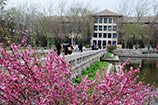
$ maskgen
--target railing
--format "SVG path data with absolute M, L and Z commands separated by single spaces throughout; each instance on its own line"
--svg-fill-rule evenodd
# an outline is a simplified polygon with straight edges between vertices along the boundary
M 75 53 L 71 55 L 67 55 L 65 58 L 66 61 L 70 64 L 70 68 L 72 73 L 71 78 L 75 78 L 76 76 L 81 75 L 82 70 L 87 68 L 88 67 L 94 62 L 100 60 L 100 56 L 101 58 L 106 52 L 106 50 L 104 49 L 100 50 L 93 50 L 87 51 L 80 53 Z

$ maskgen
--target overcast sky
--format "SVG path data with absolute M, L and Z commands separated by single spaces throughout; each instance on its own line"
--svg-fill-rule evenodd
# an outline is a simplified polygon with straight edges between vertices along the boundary
M 100 11 L 106 9 L 107 9 L 117 12 L 117 8 L 119 7 L 118 5 L 121 1 L 125 1 L 123 0 L 64 0 L 68 3 L 66 4 L 69 5 L 74 4 L 75 1 L 84 2 L 84 3 L 89 5 L 86 5 L 92 9 L 97 9 L 95 10 Z M 45 10 L 45 8 L 49 9 L 47 8 L 49 5 L 50 1 L 60 2 L 62 0 L 8 0 L 7 5 L 8 3 L 8 7 L 13 7 L 24 4 L 38 4 L 38 6 L 43 7 Z M 138 1 L 138 0 L 126 0 L 127 2 L 131 1 L 131 2 L 130 6 L 134 6 L 134 3 Z M 151 5 L 149 9 L 148 9 L 150 12 L 149 11 L 147 15 L 152 15 L 151 9 Z M 153 4 L 153 0 L 146 0 L 147 2 L 151 4 L 152 2 Z M 158 4 L 158 0 L 154 0 L 157 2 Z M 142 0 L 139 0 L 140 1 Z
M 116 10 L 116 6 L 119 0 L 74 0 L 77 1 L 82 1 L 86 3 L 86 2 L 89 3 L 92 8 L 97 8 L 99 10 L 109 9 L 112 10 Z M 29 4 L 35 3 L 39 5 L 43 5 L 41 6 L 46 7 L 48 6 L 48 2 L 51 0 L 8 0 L 8 3 L 9 7 L 12 6 L 13 6 L 13 7 L 27 2 Z M 65 0 L 70 4 L 75 1 L 73 0 Z M 59 1 L 61 0 L 57 0 L 55 1 Z

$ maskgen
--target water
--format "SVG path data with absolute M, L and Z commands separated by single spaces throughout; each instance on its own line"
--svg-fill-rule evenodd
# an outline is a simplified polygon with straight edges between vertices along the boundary
M 135 68 L 137 68 L 140 63 L 142 64 L 142 69 L 141 67 L 139 74 L 138 72 L 139 77 L 138 79 L 146 84 L 150 84 L 150 85 L 155 87 L 158 88 L 158 59 L 154 58 L 147 59 L 143 58 L 145 59 L 139 58 L 131 58 L 130 63 L 131 64 L 127 65 L 127 68 L 131 67 L 131 66 Z M 129 58 L 124 57 L 120 57 L 120 63 L 121 63 L 128 59 Z

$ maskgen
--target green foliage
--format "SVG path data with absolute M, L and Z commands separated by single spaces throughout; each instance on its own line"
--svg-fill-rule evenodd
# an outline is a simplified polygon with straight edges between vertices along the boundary
M 90 44 L 86 44 L 85 47 L 87 48 L 91 48 L 91 45 Z
M 75 77 L 77 78 L 73 79 L 73 83 L 76 84 L 80 83 L 82 81 L 81 77 Z
M 113 54 L 109 52 L 107 52 L 106 55 L 107 58 L 112 58 L 113 56 L 112 57 Z
M 82 76 L 85 77 L 87 75 L 88 75 L 88 79 L 95 80 L 96 80 L 96 72 L 99 70 L 100 75 L 102 76 L 102 71 L 103 67 L 105 69 L 107 69 L 108 65 L 108 63 L 107 62 L 97 61 L 96 62 L 86 69 L 82 71 L 82 74 L 80 77 L 75 77 L 77 78 L 73 79 L 73 82 L 76 84 L 80 83 L 81 81 Z
M 140 24 L 122 24 L 124 25 L 120 28 L 119 32 L 120 31 L 119 41 L 121 42 L 123 40 L 128 43 L 127 47 L 129 48 L 133 48 L 134 43 L 135 44 L 139 44 L 140 40 L 145 43 L 149 38 L 148 34 L 147 36 L 146 33 L 147 35 L 146 29 L 147 31 L 147 27 Z M 145 45 L 139 45 L 142 47 Z
M 112 46 L 108 46 L 107 49 L 108 52 L 112 53 L 114 49 L 115 51 L 116 47 L 117 46 L 110 45 Z
M 143 37 L 145 29 L 145 27 L 139 24 L 125 24 L 121 27 L 120 31 L 123 35 L 122 39 L 123 37 L 123 40 L 127 40 L 126 41 L 131 37 L 135 37 L 137 39 L 141 39 Z
M 55 45 L 55 39 L 50 37 L 47 37 L 47 43 L 49 47 L 52 47 L 52 45 Z

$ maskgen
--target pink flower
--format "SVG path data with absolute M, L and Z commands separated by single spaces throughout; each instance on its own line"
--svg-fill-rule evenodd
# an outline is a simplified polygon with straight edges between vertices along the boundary
M 103 68 L 102 77 L 101 77 L 99 72 L 96 73 L 96 81 L 88 80 L 88 76 L 82 79 L 81 84 L 74 85 L 70 79 L 71 72 L 69 69 L 69 65 L 53 51 L 49 54 L 44 55 L 45 58 L 42 59 L 38 57 L 36 51 L 30 46 L 28 46 L 28 49 L 20 50 L 21 45 L 12 44 L 11 47 L 12 53 L 7 52 L 3 49 L 0 49 L 0 66 L 3 66 L 0 71 L 0 102 L 5 104 L 30 105 L 34 104 L 41 105 L 73 105 L 119 105 L 117 104 L 126 105 L 142 105 L 146 102 L 151 98 L 158 95 L 151 87 L 147 86 L 140 82 L 135 82 L 138 80 L 135 76 L 139 69 L 135 69 L 131 68 L 128 72 L 123 72 L 124 68 L 128 61 L 118 66 L 119 69 L 117 73 L 111 72 L 107 75 Z M 26 45 L 26 37 L 24 37 L 22 41 L 22 45 Z

